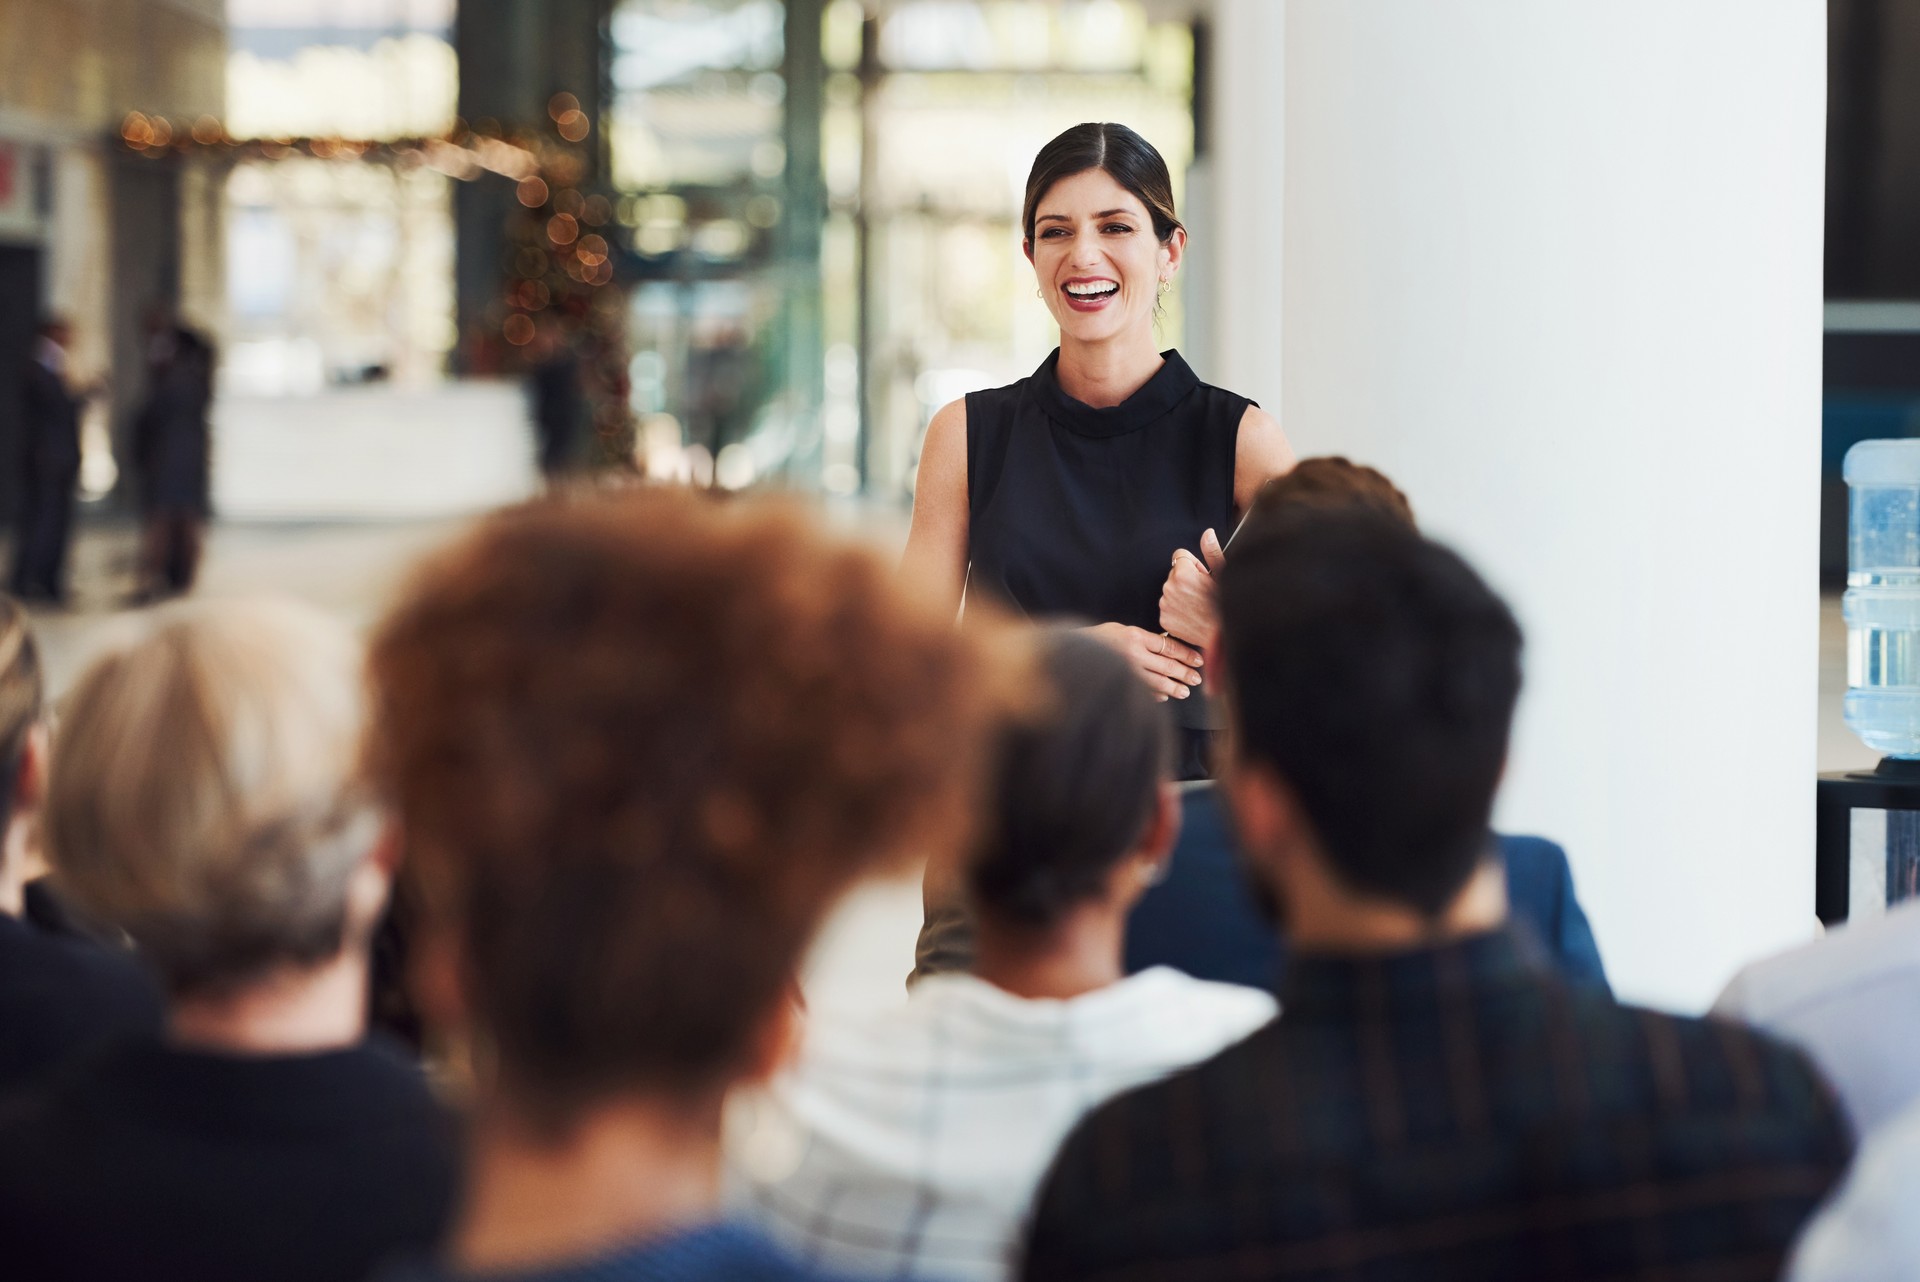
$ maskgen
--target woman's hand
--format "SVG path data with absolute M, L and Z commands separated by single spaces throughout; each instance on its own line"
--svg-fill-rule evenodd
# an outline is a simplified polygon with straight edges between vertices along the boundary
M 1202 535 L 1201 548 L 1205 562 L 1184 548 L 1174 551 L 1171 571 L 1164 585 L 1159 605 L 1161 626 L 1169 634 L 1203 648 L 1210 647 L 1216 638 L 1218 627 L 1216 587 L 1212 574 L 1224 565 L 1224 553 L 1214 530 L 1209 529 Z
M 1200 652 L 1178 640 L 1129 625 L 1106 623 L 1085 629 L 1088 634 L 1121 654 L 1162 701 L 1172 698 L 1184 699 L 1201 680 L 1199 670 L 1204 660 Z

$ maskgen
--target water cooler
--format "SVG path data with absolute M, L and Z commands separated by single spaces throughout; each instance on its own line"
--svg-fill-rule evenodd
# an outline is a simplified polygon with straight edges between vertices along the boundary
M 1842 472 L 1849 488 L 1849 561 L 1843 610 L 1848 632 L 1848 687 L 1845 704 L 1846 723 L 1869 747 L 1886 754 L 1874 770 L 1824 774 L 1818 777 L 1816 821 L 1816 913 L 1829 925 L 1854 917 L 1878 915 L 1889 905 L 1920 893 L 1920 439 L 1859 442 L 1847 454 Z

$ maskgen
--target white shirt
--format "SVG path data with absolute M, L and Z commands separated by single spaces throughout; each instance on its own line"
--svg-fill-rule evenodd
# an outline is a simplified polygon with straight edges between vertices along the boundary
M 766 1091 L 747 1099 L 729 1131 L 730 1192 L 739 1208 L 814 1263 L 838 1270 L 897 1278 L 998 1280 L 1009 1276 L 1036 1187 L 1069 1129 L 1092 1107 L 1117 1093 L 1209 1057 L 1271 1020 L 1278 1009 L 1271 995 L 1254 989 L 1197 980 L 1159 967 L 1068 1001 L 1022 999 L 967 974 L 941 974 L 920 981 L 904 1008 L 857 1017 L 811 1016 L 797 1066 Z
M 1745 1021 L 1803 1047 L 1835 1087 L 1858 1135 L 1864 1137 L 1920 1099 L 1920 899 L 1894 906 L 1883 916 L 1847 925 L 1815 942 L 1748 966 L 1737 974 L 1716 1002 L 1713 1012 Z
M 1790 1282 L 1911 1282 L 1920 1276 L 1920 1217 L 1914 1214 L 1915 1199 L 1920 1197 L 1920 1107 L 1911 1108 L 1882 1126 L 1857 1153 L 1853 1167 L 1837 1194 L 1805 1230 L 1790 1260 L 1786 1276 Z

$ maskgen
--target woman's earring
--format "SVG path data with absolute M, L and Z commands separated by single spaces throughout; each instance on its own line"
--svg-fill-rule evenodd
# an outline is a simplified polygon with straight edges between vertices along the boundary
M 1042 287 L 1037 285 L 1034 292 L 1036 298 L 1044 301 L 1044 295 Z
M 1159 296 L 1163 297 L 1170 291 L 1171 285 L 1169 278 L 1161 278 L 1159 282 L 1158 291 Z

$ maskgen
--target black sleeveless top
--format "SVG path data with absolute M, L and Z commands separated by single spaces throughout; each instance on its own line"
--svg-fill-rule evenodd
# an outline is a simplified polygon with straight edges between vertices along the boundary
M 1066 395 L 1057 381 L 1057 348 L 1030 378 L 966 396 L 969 506 L 968 592 L 992 596 L 1028 618 L 1086 623 L 1119 622 L 1159 633 L 1159 599 L 1176 547 L 1198 554 L 1202 532 L 1211 527 L 1224 543 L 1233 527 L 1237 431 L 1251 400 L 1202 383 L 1176 351 L 1164 352 L 1164 365 L 1123 404 L 1095 409 Z M 1199 730 L 1212 725 L 1196 698 L 1177 702 L 1181 724 Z

